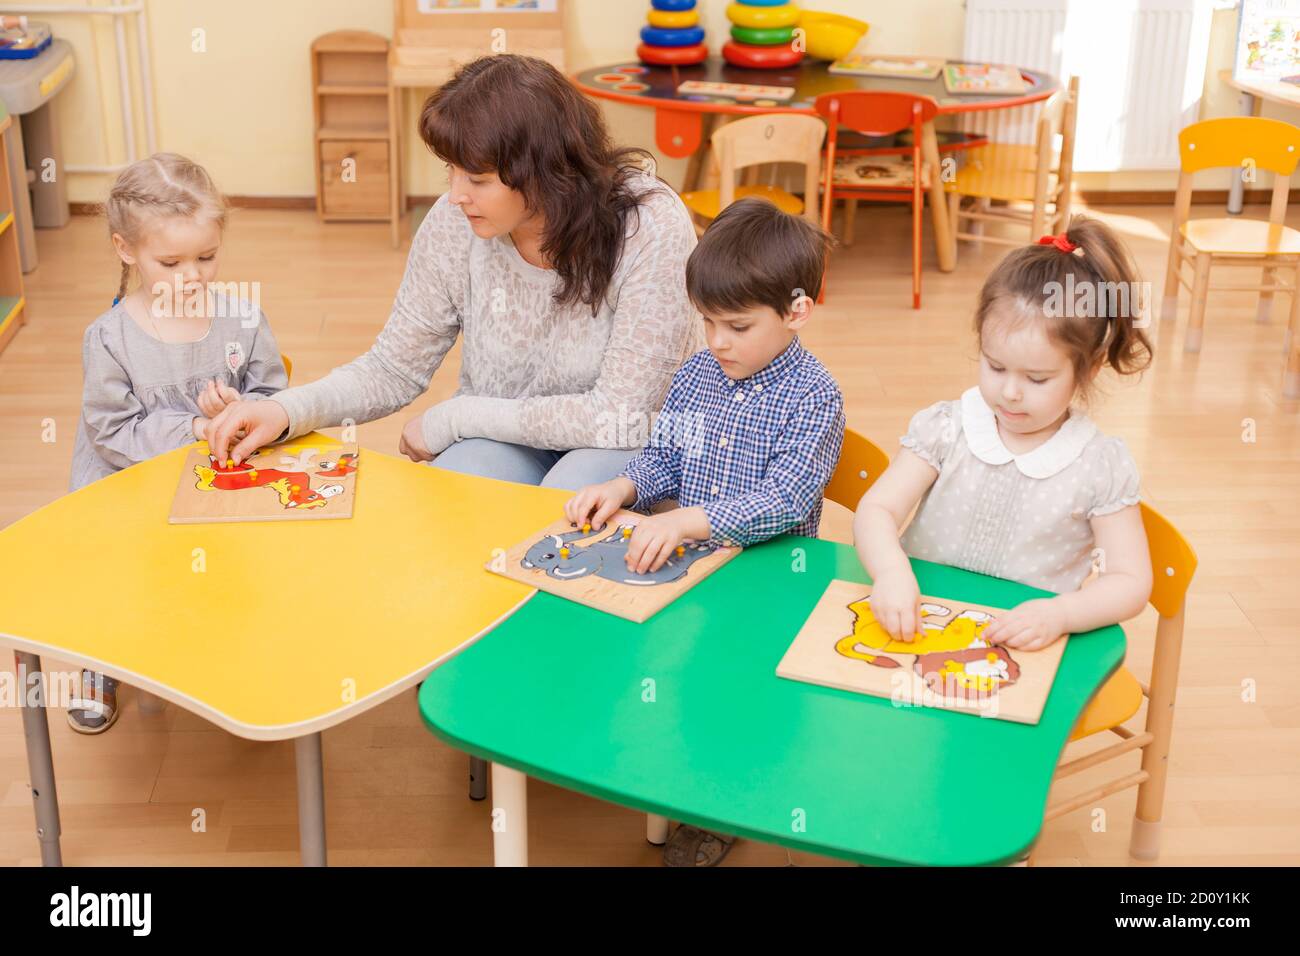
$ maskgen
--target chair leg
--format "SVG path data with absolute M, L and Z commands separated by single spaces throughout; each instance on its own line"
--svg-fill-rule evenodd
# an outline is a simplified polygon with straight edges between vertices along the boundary
M 1139 785 L 1135 815 L 1130 844 L 1130 855 L 1137 860 L 1150 861 L 1158 858 L 1163 807 L 1185 613 L 1185 603 L 1174 616 L 1158 618 L 1146 728 L 1154 739 L 1142 749 L 1141 769 L 1148 774 L 1148 779 Z
M 912 247 L 912 273 L 913 309 L 920 309 L 921 303 L 922 225 L 922 212 L 923 200 L 918 191 L 914 198 L 912 213 L 913 226 Z
M 1284 374 L 1283 393 L 1286 398 L 1300 398 L 1300 266 L 1298 266 L 1295 275 L 1296 284 L 1291 295 L 1291 308 L 1289 325 L 1286 338 L 1287 359 Z
M 1190 318 L 1185 340 L 1184 350 L 1189 353 L 1198 353 L 1201 347 L 1204 319 L 1207 304 L 1211 257 L 1208 253 L 1198 253 L 1195 259 L 1195 277 L 1192 290 Z
M 845 198 L 845 209 L 843 235 L 842 244 L 846 247 L 852 246 L 854 239 L 854 231 L 856 215 L 858 208 L 858 200 L 854 198 Z
M 1261 290 L 1257 307 L 1256 322 L 1262 324 L 1266 324 L 1270 321 L 1274 300 L 1274 292 L 1270 290 Z M 1274 285 L 1277 280 L 1277 269 L 1265 266 L 1262 270 L 1262 285 Z
M 961 217 L 961 194 L 953 192 L 948 194 L 949 225 L 951 234 L 951 242 L 952 256 L 955 266 L 958 250 L 958 235 L 960 231 Z
M 1164 293 L 1160 316 L 1161 321 L 1167 320 L 1172 321 L 1176 319 L 1177 309 L 1177 302 L 1180 282 L 1179 277 L 1181 266 L 1181 258 L 1179 250 L 1180 238 L 1176 231 L 1171 237 Z

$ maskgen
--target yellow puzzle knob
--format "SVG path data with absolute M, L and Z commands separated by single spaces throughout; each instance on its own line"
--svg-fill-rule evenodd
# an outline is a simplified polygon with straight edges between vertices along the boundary
M 560 550 L 560 556 L 563 558 L 569 558 L 569 549 L 566 547 L 562 547 Z

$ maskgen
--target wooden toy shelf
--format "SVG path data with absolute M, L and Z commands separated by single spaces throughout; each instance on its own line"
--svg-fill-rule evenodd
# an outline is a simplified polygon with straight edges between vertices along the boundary
M 339 31 L 320 36 L 311 46 L 318 216 L 325 221 L 390 221 L 396 234 L 398 212 L 396 200 L 400 162 L 390 149 L 395 118 L 395 100 L 388 76 L 388 39 L 366 31 Z

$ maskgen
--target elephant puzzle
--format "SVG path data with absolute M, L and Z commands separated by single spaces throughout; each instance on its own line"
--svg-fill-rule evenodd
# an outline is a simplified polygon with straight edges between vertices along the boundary
M 498 554 L 486 565 L 489 570 L 548 592 L 636 622 L 641 623 L 731 559 L 740 549 L 711 542 L 685 542 L 657 571 L 641 574 L 627 570 L 625 560 L 629 537 L 642 515 L 620 510 L 602 529 L 580 530 L 562 520 L 533 535 L 504 554 Z

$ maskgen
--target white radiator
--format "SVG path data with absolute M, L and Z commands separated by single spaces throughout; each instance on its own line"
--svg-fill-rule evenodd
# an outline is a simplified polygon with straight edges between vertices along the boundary
M 1080 92 L 1074 167 L 1081 171 L 1147 170 L 1178 168 L 1177 131 L 1197 119 L 1207 63 L 1212 7 L 1211 0 L 966 0 L 964 59 L 1011 64 L 1049 73 L 1064 85 L 1070 75 L 1079 76 Z M 965 128 L 986 133 L 996 141 L 1032 143 L 1038 105 L 973 114 L 965 120 Z

